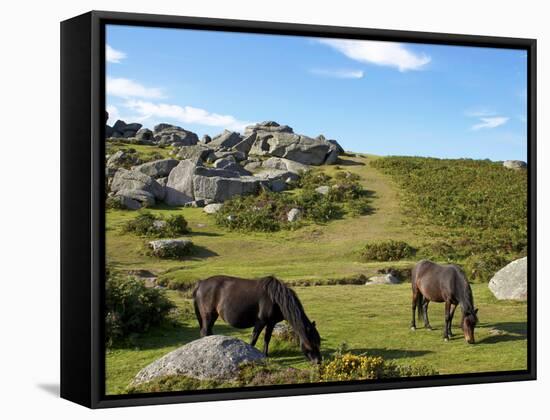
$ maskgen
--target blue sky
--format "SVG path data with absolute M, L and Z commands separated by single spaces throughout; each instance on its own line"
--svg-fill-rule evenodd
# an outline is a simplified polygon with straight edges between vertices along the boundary
M 338 40 L 315 38 L 230 33 L 175 29 L 148 28 L 108 25 L 106 33 L 107 107 L 112 125 L 117 117 L 129 122 L 139 122 L 150 128 L 160 122 L 174 123 L 199 134 L 217 135 L 225 128 L 240 131 L 248 124 L 268 120 L 290 125 L 298 133 L 314 137 L 320 134 L 338 140 L 346 150 L 384 155 L 405 155 L 502 160 L 509 159 L 526 160 L 527 138 L 526 116 L 527 57 L 525 51 L 515 50 L 385 42 Z

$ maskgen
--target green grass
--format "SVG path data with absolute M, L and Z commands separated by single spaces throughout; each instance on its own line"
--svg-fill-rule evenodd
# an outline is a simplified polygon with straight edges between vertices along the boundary
M 112 210 L 107 211 L 107 262 L 114 270 L 147 269 L 157 274 L 161 283 L 174 288 L 190 287 L 198 280 L 218 274 L 255 278 L 272 274 L 291 284 L 318 284 L 370 275 L 383 268 L 409 268 L 420 258 L 428 256 L 442 262 L 452 260 L 461 264 L 475 263 L 471 258 L 483 258 L 486 249 L 494 249 L 494 244 L 503 243 L 500 237 L 492 237 L 501 230 L 494 228 L 484 233 L 484 229 L 441 224 L 435 217 L 431 222 L 406 206 L 411 192 L 395 173 L 374 167 L 386 159 L 368 155 L 343 158 L 339 165 L 318 168 L 332 176 L 343 170 L 359 175 L 361 184 L 370 194 L 372 212 L 363 216 L 344 215 L 339 219 L 323 224 L 309 222 L 297 229 L 272 232 L 235 232 L 216 225 L 215 217 L 204 213 L 202 209 L 159 206 L 147 211 L 163 216 L 184 215 L 192 232 L 184 236 L 191 238 L 195 246 L 194 253 L 182 260 L 162 260 L 148 255 L 146 238 L 123 232 L 124 223 L 136 217 L 136 211 Z M 365 352 L 398 362 L 428 365 L 442 374 L 524 369 L 526 362 L 526 307 L 524 303 L 496 302 L 484 283 L 472 285 L 481 323 L 477 334 L 478 344 L 469 347 L 460 336 L 447 343 L 442 340 L 443 307 L 439 304 L 431 304 L 431 321 L 436 331 L 419 330 L 413 333 L 408 328 L 410 320 L 410 285 L 388 286 L 337 286 L 295 287 L 310 318 L 317 321 L 321 335 L 324 354 L 328 355 L 345 341 L 353 352 Z M 169 290 L 169 295 L 183 311 L 180 317 L 181 327 L 158 328 L 140 337 L 135 337 L 129 347 L 109 350 L 107 357 L 107 393 L 123 393 L 131 379 L 141 368 L 170 351 L 198 337 L 198 330 L 187 294 Z M 416 255 L 397 261 L 365 261 L 360 258 L 367 243 L 389 241 L 404 241 L 417 251 Z M 286 366 L 304 367 L 307 363 L 299 351 L 288 343 L 273 341 L 273 360 Z M 213 329 L 220 334 L 236 335 L 248 341 L 250 331 L 233 330 L 220 322 Z M 508 182 L 513 172 L 503 172 L 507 176 L 491 178 L 496 182 Z M 489 331 L 494 328 L 504 331 L 503 335 L 490 336 Z M 505 254 L 507 258 L 516 255 L 513 249 Z M 487 170 L 499 172 L 498 168 L 490 166 Z M 151 147 L 129 145 L 137 149 Z M 455 325 L 454 332 L 459 335 L 460 329 Z M 457 310 L 456 324 L 461 316 Z
M 331 354 L 344 342 L 352 353 L 379 356 L 395 363 L 428 366 L 443 374 L 498 371 L 503 370 L 521 370 L 526 368 L 526 304 L 517 302 L 497 302 L 484 284 L 473 284 L 473 291 L 479 312 L 480 323 L 476 331 L 477 345 L 468 345 L 464 340 L 459 327 L 460 309 L 456 313 L 453 328 L 454 337 L 448 342 L 442 340 L 443 314 L 443 305 L 432 303 L 430 307 L 430 320 L 434 330 L 428 331 L 421 328 L 414 332 L 409 330 L 410 314 L 410 283 L 394 286 L 378 285 L 366 286 L 339 285 L 335 286 L 299 287 L 295 288 L 310 318 L 316 321 L 322 340 L 322 352 L 325 358 Z M 123 393 L 131 380 L 140 369 L 172 350 L 199 337 L 198 326 L 191 309 L 191 301 L 175 291 L 168 291 L 169 295 L 180 308 L 180 326 L 158 328 L 141 337 L 135 338 L 132 347 L 108 350 L 106 362 L 107 394 Z M 284 366 L 305 367 L 309 364 L 296 346 L 273 339 L 270 348 L 272 360 Z M 233 329 L 220 320 L 214 325 L 214 333 L 233 336 L 249 341 L 251 329 L 242 330 Z M 502 335 L 491 335 L 491 329 L 501 330 Z M 257 346 L 261 350 L 262 340 L 261 336 Z

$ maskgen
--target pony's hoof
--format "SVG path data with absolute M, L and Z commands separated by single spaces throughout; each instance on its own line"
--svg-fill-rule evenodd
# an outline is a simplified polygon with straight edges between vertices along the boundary
M 410 328 L 411 331 L 416 331 L 416 327 L 412 326 Z
M 444 339 L 445 342 L 448 342 L 449 340 L 448 336 L 447 338 L 446 336 Z
M 430 326 L 426 326 L 426 329 L 430 331 L 431 331 L 434 329 Z

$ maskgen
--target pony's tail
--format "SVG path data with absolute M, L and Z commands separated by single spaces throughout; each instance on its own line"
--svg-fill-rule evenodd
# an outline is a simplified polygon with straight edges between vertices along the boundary
M 413 293 L 416 294 L 417 319 L 422 320 L 424 319 L 423 314 L 422 308 L 423 300 L 423 296 L 418 289 L 416 283 L 416 279 L 418 263 L 411 271 L 411 282 Z
M 192 292 L 193 302 L 194 309 L 197 320 L 198 320 L 199 328 L 202 329 L 202 316 L 201 316 L 197 301 L 197 297 L 196 297 L 198 289 L 200 285 L 200 280 L 196 285 Z
M 423 301 L 423 295 L 419 292 L 417 292 L 417 316 L 419 320 L 425 321 L 424 318 L 424 314 L 422 309 Z

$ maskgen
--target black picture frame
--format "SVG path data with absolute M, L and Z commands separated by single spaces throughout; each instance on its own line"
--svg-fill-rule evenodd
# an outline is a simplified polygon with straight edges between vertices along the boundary
M 188 402 L 347 392 L 530 380 L 536 379 L 536 39 L 526 39 L 313 25 L 112 12 L 92 11 L 61 23 L 61 397 L 91 408 L 99 408 Z M 382 380 L 374 382 L 355 382 L 274 386 L 266 387 L 166 393 L 105 396 L 105 354 L 103 334 L 103 304 L 105 272 L 104 159 L 105 99 L 105 28 L 106 24 L 196 29 L 217 31 L 393 41 L 515 49 L 525 50 L 528 56 L 528 119 L 527 124 L 528 146 L 528 290 L 527 369 L 523 371 L 445 375 L 423 378 Z

